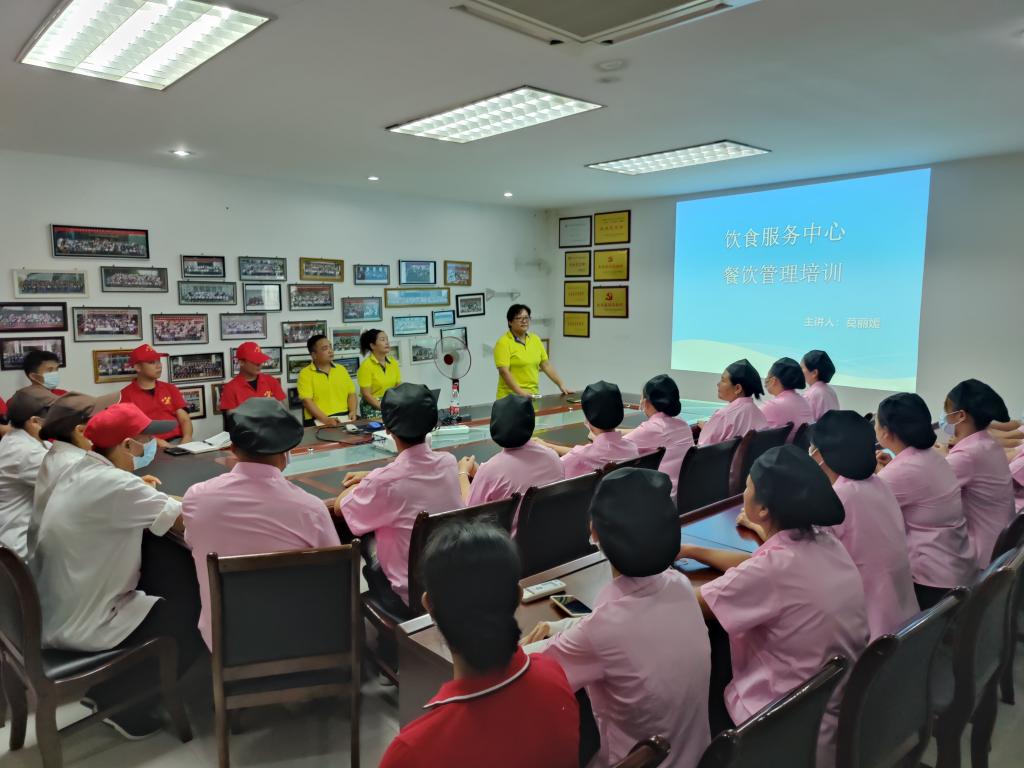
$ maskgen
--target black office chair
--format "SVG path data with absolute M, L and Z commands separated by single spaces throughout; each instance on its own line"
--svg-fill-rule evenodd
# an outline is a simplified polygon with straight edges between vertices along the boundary
M 589 543 L 589 507 L 601 475 L 595 472 L 567 480 L 528 489 L 521 502 L 515 539 L 521 557 L 523 578 L 590 554 L 597 550 Z
M 806 451 L 810 448 L 810 432 L 811 424 L 805 423 L 799 426 L 792 434 L 790 442 L 796 446 Z
M 1015 704 L 1014 683 L 1014 666 L 1017 644 L 1024 640 L 1024 569 L 1021 570 L 1015 590 L 1014 605 L 1011 610 L 1011 639 L 1009 651 L 1009 659 L 1006 665 L 1000 685 L 1002 702 L 1012 705 Z M 993 549 L 993 561 L 1008 551 L 1024 544 L 1024 512 L 1015 515 L 1011 522 L 999 535 Z
M 650 453 L 644 454 L 636 458 L 620 461 L 622 462 L 610 462 L 604 465 L 599 472 L 603 475 L 608 474 L 618 469 L 627 468 L 636 468 L 653 470 L 657 471 L 666 452 L 666 447 L 661 447 Z
M 741 441 L 741 437 L 734 437 L 723 442 L 706 446 L 698 446 L 689 450 L 683 460 L 677 483 L 677 509 L 680 514 L 703 507 L 730 496 L 730 475 L 734 457 Z
M 842 699 L 838 726 L 836 768 L 893 768 L 918 765 L 931 737 L 933 714 L 929 693 L 929 681 L 934 656 L 969 591 L 962 587 L 952 591 L 932 608 L 915 616 L 894 632 L 875 639 L 865 650 L 852 669 Z
M 761 430 L 750 430 L 743 436 L 733 461 L 730 479 L 730 496 L 744 491 L 747 478 L 754 462 L 769 449 L 784 445 L 792 428 L 792 424 L 788 423 L 780 427 Z
M 830 698 L 845 673 L 848 663 L 844 657 L 836 656 L 831 659 L 812 678 L 769 705 L 735 728 L 725 730 L 716 737 L 705 751 L 697 768 L 762 768 L 780 766 L 787 768 L 815 768 L 817 745 L 821 721 Z

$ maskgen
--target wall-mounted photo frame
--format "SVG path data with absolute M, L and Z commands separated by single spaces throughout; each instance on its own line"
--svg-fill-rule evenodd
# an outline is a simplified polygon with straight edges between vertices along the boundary
M 356 285 L 390 285 L 390 265 L 384 264 L 355 264 L 353 267 L 353 283 Z
M 270 375 L 280 375 L 282 372 L 282 347 L 278 346 L 261 346 L 260 348 L 263 353 L 271 358 L 261 366 L 261 372 Z M 232 376 L 237 376 L 240 371 L 239 362 L 236 355 L 237 347 L 230 348 L 229 356 Z
M 86 271 L 80 270 L 41 270 L 24 268 L 12 270 L 15 298 L 43 299 L 64 298 L 88 298 L 88 284 Z
M 152 344 L 157 345 L 188 344 L 209 344 L 208 314 L 151 314 Z
M 300 354 L 285 354 L 285 361 L 286 380 L 290 383 L 295 383 L 298 379 L 299 372 L 310 364 L 311 360 L 310 356 L 304 352 Z
M 453 337 L 461 340 L 468 348 L 468 336 L 467 329 L 464 325 L 459 327 L 447 328 L 441 329 L 441 338 Z
M 136 376 L 135 368 L 129 362 L 133 349 L 111 349 L 109 350 L 92 350 L 92 358 L 94 382 L 98 384 L 132 381 Z
M 593 317 L 625 319 L 629 317 L 628 286 L 593 286 Z
M 268 339 L 268 318 L 266 313 L 220 313 L 219 318 L 221 340 L 264 339 Z
M 589 338 L 590 334 L 590 313 L 577 311 L 563 311 L 563 336 L 568 337 L 574 337 Z
M 313 284 L 291 283 L 287 285 L 289 311 L 296 311 L 331 310 L 334 306 L 334 286 L 330 284 Z
M 8 370 L 21 371 L 25 355 L 33 351 L 45 351 L 56 355 L 59 359 L 59 367 L 66 367 L 65 340 L 64 336 L 52 336 L 50 337 L 8 337 L 0 339 L 0 370 Z
M 168 268 L 158 267 L 109 266 L 100 266 L 100 273 L 101 292 L 129 292 L 134 293 L 141 292 L 164 293 L 169 292 Z
M 225 257 L 213 255 L 189 255 L 181 254 L 181 277 L 185 280 L 213 280 L 224 279 L 226 275 Z
M 558 224 L 558 230 L 559 248 L 589 247 L 591 243 L 591 227 L 592 221 L 590 216 L 560 217 Z
M 43 302 L 0 302 L 0 332 L 11 333 L 68 331 L 67 303 Z
M 456 320 L 455 311 L 451 309 L 444 310 L 435 310 L 431 311 L 432 326 L 436 327 L 451 326 L 455 325 Z
M 594 281 L 625 281 L 629 279 L 630 267 L 630 248 L 620 249 L 594 250 L 594 260 L 593 277 Z
M 296 346 L 305 347 L 308 339 L 314 335 L 327 335 L 327 320 L 299 320 L 295 321 L 281 321 L 282 344 L 287 347 Z
M 432 363 L 435 358 L 436 340 L 431 337 L 424 337 L 409 340 L 411 364 L 415 364 Z
M 237 290 L 237 282 L 224 282 L 178 281 L 178 303 L 184 305 L 234 305 L 238 303 Z
M 204 352 L 199 353 L 172 355 L 168 358 L 169 380 L 175 383 L 193 383 L 217 381 L 222 381 L 225 377 L 225 361 L 223 352 Z
M 472 285 L 472 262 L 468 261 L 458 261 L 444 260 L 444 284 L 448 286 L 467 287 Z
M 64 225 L 51 225 L 51 240 L 53 256 L 59 258 L 150 259 L 148 230 Z
M 143 340 L 142 332 L 143 322 L 141 307 L 73 307 L 72 314 L 73 337 L 75 341 L 108 341 Z
M 382 299 L 378 297 L 343 297 L 341 301 L 342 321 L 348 323 L 382 322 Z
M 345 368 L 354 382 L 356 381 L 361 359 L 357 356 L 345 356 L 333 359 L 335 363 Z
M 385 289 L 385 305 L 389 308 L 413 308 L 439 306 L 449 306 L 451 302 L 450 295 L 450 288 L 428 288 L 412 289 L 390 288 Z
M 549 358 L 551 354 L 550 349 L 550 339 L 546 338 L 542 338 L 541 341 L 544 346 L 545 351 Z
M 280 312 L 282 308 L 281 288 L 280 284 L 272 283 L 268 284 L 248 283 L 243 283 L 243 312 Z
M 358 356 L 361 352 L 360 347 L 360 342 L 361 330 L 358 328 L 333 328 L 331 331 L 331 338 L 335 356 L 349 356 L 354 355 Z
M 302 402 L 298 395 L 297 387 L 288 387 L 286 392 L 287 398 L 288 408 L 292 410 L 300 409 L 303 407 Z
M 333 282 L 340 283 L 344 281 L 344 260 L 300 257 L 299 262 L 299 280 Z
M 410 336 L 426 334 L 428 332 L 427 315 L 420 315 L 418 316 L 392 316 L 392 336 Z
M 484 293 L 474 293 L 470 294 L 460 294 L 456 295 L 456 311 L 458 317 L 462 317 L 481 316 L 485 314 L 486 306 Z
M 206 417 L 205 387 L 201 386 L 181 387 L 179 390 L 186 404 L 185 410 L 189 415 L 192 420 L 202 419 Z
M 276 281 L 283 282 L 287 280 L 287 259 L 274 257 L 260 257 L 238 256 L 239 279 L 244 282 L 265 282 Z
M 211 410 L 214 415 L 221 415 L 222 411 L 220 407 L 220 404 L 224 383 L 215 383 L 210 386 L 211 396 Z
M 591 253 L 588 249 L 587 251 L 566 251 L 564 254 L 564 277 L 591 277 Z
M 590 307 L 591 301 L 591 283 L 588 279 L 587 281 L 565 281 L 563 291 L 563 302 L 565 307 Z
M 398 285 L 436 285 L 436 262 L 421 260 L 398 260 L 399 277 Z
M 593 219 L 594 245 L 608 245 L 629 243 L 631 235 L 631 210 L 626 210 L 595 213 Z

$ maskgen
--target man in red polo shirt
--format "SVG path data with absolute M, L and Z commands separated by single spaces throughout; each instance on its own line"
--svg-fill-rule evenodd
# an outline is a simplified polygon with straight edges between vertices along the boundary
M 261 372 L 262 365 L 272 358 L 264 353 L 256 342 L 249 341 L 242 344 L 236 350 L 236 357 L 239 362 L 239 374 L 223 386 L 220 401 L 220 410 L 225 413 L 235 409 L 244 402 L 253 397 L 274 398 L 282 402 L 287 398 L 277 378 L 268 375 Z
M 178 425 L 175 429 L 155 436 L 160 449 L 169 446 L 169 441 L 180 437 L 182 442 L 188 442 L 192 440 L 193 429 L 190 418 L 186 410 L 186 403 L 178 388 L 175 385 L 159 380 L 162 370 L 161 357 L 167 357 L 167 353 L 158 353 L 151 345 L 143 344 L 133 350 L 128 363 L 136 368 L 137 378 L 121 390 L 121 402 L 134 403 L 146 416 L 155 421 L 177 421 Z

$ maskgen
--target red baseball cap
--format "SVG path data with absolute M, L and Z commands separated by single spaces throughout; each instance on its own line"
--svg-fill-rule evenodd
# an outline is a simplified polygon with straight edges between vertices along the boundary
M 84 430 L 84 436 L 96 446 L 102 448 L 109 448 L 116 445 L 125 439 L 144 434 L 162 434 L 173 430 L 177 424 L 176 420 L 155 421 L 146 416 L 134 403 L 119 403 L 97 413 L 88 420 Z
M 161 357 L 168 357 L 168 353 L 158 353 L 153 347 L 148 344 L 143 344 L 133 350 L 128 362 L 130 366 L 141 363 L 151 363 L 158 362 Z
M 240 361 L 246 361 L 262 365 L 271 359 L 269 355 L 265 354 L 256 342 L 249 341 L 241 344 L 236 350 L 236 358 Z

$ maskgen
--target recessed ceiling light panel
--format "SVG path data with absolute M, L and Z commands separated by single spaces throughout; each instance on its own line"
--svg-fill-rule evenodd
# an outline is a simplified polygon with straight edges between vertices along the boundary
M 436 114 L 389 127 L 389 131 L 445 141 L 465 143 L 532 126 L 599 108 L 601 105 L 552 93 L 527 86 L 522 87 Z
M 747 157 L 769 153 L 766 150 L 726 140 L 722 140 L 717 142 L 610 161 L 588 164 L 589 168 L 629 175 L 636 175 Z
M 193 0 L 65 0 L 31 39 L 19 58 L 23 63 L 160 90 L 165 88 L 269 20 L 265 17 Z

